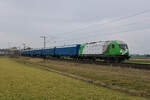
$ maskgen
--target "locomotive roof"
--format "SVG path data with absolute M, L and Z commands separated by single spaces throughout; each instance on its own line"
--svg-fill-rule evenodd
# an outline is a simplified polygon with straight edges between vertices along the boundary
M 101 43 L 109 43 L 115 41 L 119 43 L 120 44 L 127 44 L 123 41 L 119 40 L 112 40 L 108 41 L 100 41 L 87 43 L 88 44 Z

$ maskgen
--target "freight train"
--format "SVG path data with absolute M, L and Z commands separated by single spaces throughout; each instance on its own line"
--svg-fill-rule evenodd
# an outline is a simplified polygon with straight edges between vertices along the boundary
M 36 57 L 36 56 L 43 57 L 56 57 L 58 58 L 69 57 L 69 58 L 81 60 L 82 59 L 87 59 L 92 60 L 101 59 L 107 62 L 121 62 L 125 60 L 130 58 L 129 54 L 129 50 L 127 44 L 125 42 L 117 40 L 112 40 L 114 41 L 103 41 L 80 44 L 76 44 L 63 46 L 58 46 L 51 48 L 40 49 L 24 50 L 21 51 L 21 55 L 23 56 L 27 56 Z

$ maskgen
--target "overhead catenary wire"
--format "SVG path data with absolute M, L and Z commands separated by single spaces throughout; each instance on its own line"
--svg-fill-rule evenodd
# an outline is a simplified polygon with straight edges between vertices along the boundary
M 94 31 L 88 32 L 87 31 L 86 34 L 89 33 L 99 32 L 106 29 L 105 28 L 104 26 L 103 28 L 101 27 L 102 28 Z M 127 24 L 121 25 L 119 27 L 125 26 L 136 25 L 138 23 L 131 23 Z M 81 32 L 80 33 L 79 31 L 79 33 L 81 37 Z M 82 32 L 82 33 L 86 33 L 84 32 Z M 78 34 L 77 32 L 76 36 Z M 82 36 L 83 35 L 85 34 L 82 34 Z M 66 37 L 68 36 L 67 34 Z M 66 39 L 66 38 L 65 37 L 65 39 Z
M 101 32 L 103 34 L 109 34 L 107 33 L 112 34 L 116 33 L 117 35 L 118 31 L 116 32 L 103 32 L 103 33 L 99 30 L 96 31 L 86 32 L 86 35 L 84 35 L 80 36 L 80 37 L 80 39 L 79 38 L 79 37 L 69 37 L 71 38 L 67 39 L 66 38 L 62 40 L 56 41 L 58 42 L 62 42 L 67 40 L 68 41 L 73 39 L 77 39 L 80 40 L 83 38 L 87 38 L 90 37 L 90 38 L 95 36 L 96 35 L 98 34 L 92 35 L 94 34 L 89 34 L 92 33 L 96 33 Z M 139 23 L 128 23 L 130 24 L 122 25 L 123 26 L 135 25 Z M 119 33 L 128 31 L 132 31 L 134 29 L 129 29 L 131 30 L 127 30 L 119 31 Z M 138 30 L 142 30 L 138 28 L 134 31 Z M 149 24 L 148 27 L 146 28 L 149 28 Z M 88 32 L 88 36 L 87 34 Z M 119 27 L 120 27 L 120 26 L 119 25 Z M 144 29 L 145 29 L 145 28 L 144 27 Z
M 97 24 L 97 23 L 95 25 L 98 25 L 99 24 L 99 25 L 106 25 L 106 24 L 111 24 L 114 23 L 131 18 L 132 17 L 138 16 L 142 14 L 149 13 L 150 12 L 150 9 L 149 10 L 145 10 L 141 12 L 137 12 L 137 13 L 128 16 L 120 17 L 120 18 L 103 23 L 99 23 Z M 135 25 L 136 23 L 131 23 L 132 24 L 122 25 L 122 26 Z M 89 28 L 90 26 L 93 26 L 93 24 L 92 25 L 90 25 L 87 27 L 82 28 L 84 31 L 86 28 Z M 81 28 L 79 30 L 74 30 L 74 31 L 72 31 L 72 34 L 74 31 L 79 31 L 80 34 L 82 33 L 80 32 L 81 30 L 80 30 Z M 66 38 L 64 40 L 60 40 L 63 41 L 63 42 L 66 41 Z M 97 32 L 101 30 L 96 31 Z M 60 42 L 60 41 L 57 41 L 57 42 Z M 75 37 L 71 38 L 72 39 Z M 90 32 L 93 33 L 93 32 Z M 68 36 L 68 35 L 65 35 Z M 94 32 L 95 32 L 95 31 Z M 69 32 L 68 32 L 69 33 Z M 71 33 L 71 32 L 70 32 Z M 65 34 L 65 33 L 64 34 Z M 70 40 L 70 39 L 69 39 Z
M 137 12 L 137 13 L 131 15 L 125 16 L 110 21 L 108 21 L 104 23 L 95 23 L 95 24 L 92 24 L 82 28 L 80 28 L 76 30 L 70 31 L 70 32 L 66 32 L 62 34 L 73 33 L 73 32 L 76 32 L 79 31 L 79 34 L 80 32 L 90 27 L 95 26 L 95 25 L 107 25 L 107 24 L 112 24 L 112 23 L 115 23 L 123 20 L 126 20 L 126 19 L 132 18 L 132 17 L 138 16 L 143 14 L 148 13 L 150 12 L 150 9 L 147 10 L 145 10 L 141 12 Z M 65 42 L 66 43 L 66 39 L 68 42 L 70 39 L 74 39 L 74 37 L 73 37 L 68 40 L 65 38 L 64 40 L 61 40 L 61 41 L 56 41 L 56 42 Z M 122 25 L 122 26 L 135 25 L 136 23 L 131 23 L 132 24 Z M 99 32 L 100 30 L 97 31 L 96 32 Z M 114 32 L 115 34 L 116 32 Z M 93 32 L 90 32 L 93 33 Z M 68 36 L 68 35 L 65 35 Z M 88 36 L 88 35 L 85 35 Z M 88 32 L 88 33 L 90 33 Z M 95 32 L 95 31 L 94 32 Z M 111 33 L 111 32 L 110 32 Z M 118 32 L 117 32 L 118 33 Z
M 88 25 L 82 28 L 77 29 L 69 32 L 65 32 L 61 34 L 72 33 L 84 30 L 95 25 L 103 25 L 113 23 L 115 23 L 122 20 L 128 19 L 132 17 L 133 17 L 147 13 L 149 13 L 150 11 L 150 9 L 149 9 L 147 10 L 146 10 L 139 12 L 136 13 L 131 15 L 120 17 L 116 19 L 109 21 L 108 21 L 104 23 L 97 23 Z
M 144 29 L 140 29 L 132 30 L 134 29 L 120 31 L 114 32 L 110 32 L 112 34 L 118 34 L 131 32 L 140 31 L 149 29 L 149 27 L 145 27 Z M 89 35 L 82 37 L 82 38 L 86 38 L 90 37 L 90 38 L 95 36 L 96 35 L 90 36 Z M 102 33 L 105 34 L 109 34 L 109 32 L 106 33 Z M 78 38 L 75 39 L 80 40 L 81 38 L 80 36 L 80 39 Z M 60 42 L 64 41 L 62 40 L 63 41 L 58 41 Z M 66 42 L 66 41 L 65 40 L 65 42 Z

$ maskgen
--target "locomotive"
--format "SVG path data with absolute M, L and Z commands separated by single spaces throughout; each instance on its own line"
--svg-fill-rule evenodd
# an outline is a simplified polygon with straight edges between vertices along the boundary
M 80 44 L 67 45 L 63 46 L 58 46 L 51 48 L 40 49 L 24 50 L 21 51 L 21 55 L 25 56 L 29 56 L 33 57 L 37 56 L 42 57 L 55 57 L 59 58 L 64 57 L 69 57 L 75 59 L 90 59 L 94 60 L 99 59 L 103 60 L 107 62 L 121 62 L 125 60 L 130 58 L 129 53 L 128 45 L 125 42 L 117 40 L 114 40 L 110 41 L 103 41 L 95 42 Z

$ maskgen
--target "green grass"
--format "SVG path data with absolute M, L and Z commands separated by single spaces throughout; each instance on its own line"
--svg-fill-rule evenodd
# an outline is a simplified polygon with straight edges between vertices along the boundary
M 41 69 L 35 68 L 37 66 L 31 65 L 27 65 L 19 63 L 7 58 L 0 58 L 0 100 L 148 100 L 148 99 L 140 97 L 132 96 L 129 95 L 121 92 L 108 89 L 101 87 L 96 86 L 89 83 L 86 83 L 82 81 L 74 79 L 64 76 L 51 72 L 46 71 Z
M 150 97 L 150 71 L 148 70 L 143 70 L 128 68 L 115 67 L 98 65 L 90 64 L 82 64 L 67 62 L 59 61 L 49 60 L 45 62 L 41 59 L 39 59 L 33 58 L 35 59 L 29 58 L 19 58 L 21 59 L 16 61 L 24 62 L 23 61 L 34 64 L 34 65 L 38 65 L 40 64 L 48 66 L 51 69 L 57 70 L 62 72 L 66 72 L 72 74 L 90 79 L 94 81 L 95 83 L 99 83 L 112 89 L 120 90 L 128 93 L 140 96 L 143 96 Z

